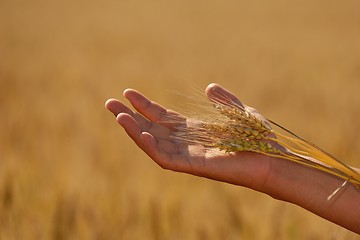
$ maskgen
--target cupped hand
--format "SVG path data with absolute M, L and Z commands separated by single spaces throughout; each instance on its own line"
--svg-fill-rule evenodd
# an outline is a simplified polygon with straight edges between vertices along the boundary
M 263 184 L 267 177 L 269 170 L 271 159 L 266 156 L 258 154 L 246 152 L 239 152 L 231 154 L 205 148 L 199 145 L 194 145 L 174 138 L 173 133 L 180 125 L 185 125 L 189 124 L 186 117 L 174 111 L 165 108 L 155 102 L 150 100 L 140 93 L 132 89 L 128 89 L 124 91 L 124 95 L 130 102 L 136 111 L 134 111 L 118 100 L 114 99 L 109 99 L 106 103 L 106 107 L 115 115 L 118 122 L 139 147 L 163 168 L 218 180 L 238 185 L 242 185 L 261 190 Z M 206 90 L 206 93 L 210 99 L 229 103 L 242 104 L 234 95 L 216 84 L 210 84 Z

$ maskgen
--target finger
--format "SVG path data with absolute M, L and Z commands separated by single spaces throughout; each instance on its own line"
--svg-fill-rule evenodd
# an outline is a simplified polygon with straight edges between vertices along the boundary
M 170 159 L 171 159 L 171 155 L 165 152 L 160 150 L 158 145 L 155 139 L 151 134 L 147 132 L 143 132 L 140 136 L 140 140 L 141 140 L 144 152 L 151 158 L 160 166 L 165 169 L 173 169 Z
M 136 120 L 143 131 L 147 131 L 151 126 L 151 124 L 149 121 L 139 114 L 135 112 L 134 112 L 129 108 L 118 100 L 116 99 L 110 99 L 106 101 L 105 106 L 108 110 L 112 112 L 115 116 L 116 117 L 121 113 L 125 113 L 129 115 L 135 119 Z
M 105 104 L 105 108 L 112 112 L 116 117 L 119 113 L 126 113 L 132 115 L 133 113 L 134 112 L 125 105 L 118 100 L 116 99 L 108 99 Z
M 141 124 L 138 119 L 136 119 L 132 116 L 126 113 L 120 113 L 117 117 L 118 123 L 124 128 L 127 133 L 140 148 L 144 150 L 144 147 L 140 137 L 142 133 L 147 132 L 152 135 L 156 137 L 157 141 L 158 147 L 164 151 L 174 154 L 177 154 L 179 151 L 179 145 L 169 141 L 169 133 L 170 133 L 168 129 L 160 126 L 161 125 L 151 123 L 147 121 L 147 124 Z M 145 125 L 151 125 L 150 126 Z
M 215 83 L 211 83 L 213 84 L 209 84 L 205 91 L 205 92 L 209 99 L 214 101 L 219 102 L 226 105 L 238 105 L 236 106 L 244 107 L 244 106 L 238 98 L 229 91 L 225 89 L 219 85 Z
M 139 146 L 141 146 L 141 143 L 139 139 L 139 135 L 143 132 L 148 132 L 153 135 L 160 139 L 162 144 L 168 142 L 170 133 L 171 133 L 169 129 L 165 128 L 158 124 L 153 123 L 149 121 L 141 115 L 133 111 L 119 101 L 115 99 L 110 99 L 106 102 L 105 107 L 110 110 L 113 114 L 117 116 L 117 120 L 120 125 L 124 128 L 127 133 L 135 142 Z M 168 144 L 167 147 L 170 149 L 175 149 L 175 145 Z
M 136 110 L 142 114 L 151 121 L 159 123 L 160 122 L 165 124 L 168 123 L 174 123 L 184 122 L 185 120 L 186 119 L 179 114 L 173 111 L 167 109 L 163 107 L 157 103 L 150 100 L 143 95 L 139 92 L 135 90 L 131 89 L 128 89 L 124 91 L 124 95 L 131 103 Z
M 143 132 L 140 137 L 143 147 L 144 152 L 151 158 L 160 166 L 165 169 L 173 170 L 174 171 L 192 173 L 191 169 L 192 169 L 188 155 L 186 155 L 180 151 L 177 146 L 171 146 L 171 148 L 176 148 L 176 152 L 169 152 L 168 149 L 169 146 L 166 146 L 166 149 L 163 148 L 165 144 L 156 140 L 151 134 L 147 132 Z
M 140 148 L 143 148 L 143 145 L 140 139 L 140 136 L 143 131 L 142 132 L 142 127 L 143 126 L 139 125 L 138 121 L 133 118 L 134 117 L 126 113 L 119 113 L 116 118 L 119 124 L 124 128 L 126 132 Z

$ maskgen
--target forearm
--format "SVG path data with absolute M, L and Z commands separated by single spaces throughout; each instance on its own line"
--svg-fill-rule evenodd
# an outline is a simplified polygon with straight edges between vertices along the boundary
M 356 188 L 353 184 L 348 183 L 328 201 L 328 197 L 338 188 L 344 183 L 344 180 L 318 170 L 287 161 L 276 161 L 277 167 L 272 169 L 271 175 L 264 186 L 264 192 L 277 199 L 293 203 L 310 211 L 317 215 L 355 232 L 360 234 L 360 190 Z M 290 169 L 289 166 L 294 165 Z

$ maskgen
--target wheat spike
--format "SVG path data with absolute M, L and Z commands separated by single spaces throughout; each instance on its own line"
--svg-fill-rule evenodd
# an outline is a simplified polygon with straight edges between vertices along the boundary
M 241 105 L 233 103 L 224 103 L 213 100 L 212 115 L 203 119 L 195 119 L 194 121 L 199 123 L 192 126 L 179 127 L 175 133 L 175 137 L 194 144 L 198 144 L 208 148 L 215 148 L 228 153 L 239 151 L 249 151 L 289 160 L 330 173 L 343 179 L 347 182 L 353 183 L 356 187 L 360 188 L 360 173 L 354 169 L 334 157 L 315 145 L 303 139 L 271 120 L 260 117 Z M 285 131 L 287 135 L 274 130 L 271 126 L 275 126 Z

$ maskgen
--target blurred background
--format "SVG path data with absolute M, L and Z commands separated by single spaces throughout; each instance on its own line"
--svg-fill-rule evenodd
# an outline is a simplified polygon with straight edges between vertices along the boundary
M 322 147 L 347 163 L 360 168 L 360 94 L 360 4 L 358 0 L 341 1 L 323 0 L 313 1 L 257 0 L 253 1 L 187 0 L 180 1 L 112 0 L 99 1 L 67 0 L 2 0 L 0 4 L 0 233 L 0 239 L 279 239 L 360 239 L 356 235 L 299 208 L 247 189 L 161 169 L 139 150 L 116 123 L 114 117 L 104 109 L 104 102 L 112 96 L 123 100 L 122 91 L 127 87 L 135 88 L 167 107 L 177 106 L 180 99 L 176 93 L 191 95 L 195 89 L 204 89 L 210 82 L 216 82 L 231 90 L 244 102 L 256 108 L 265 115 Z

